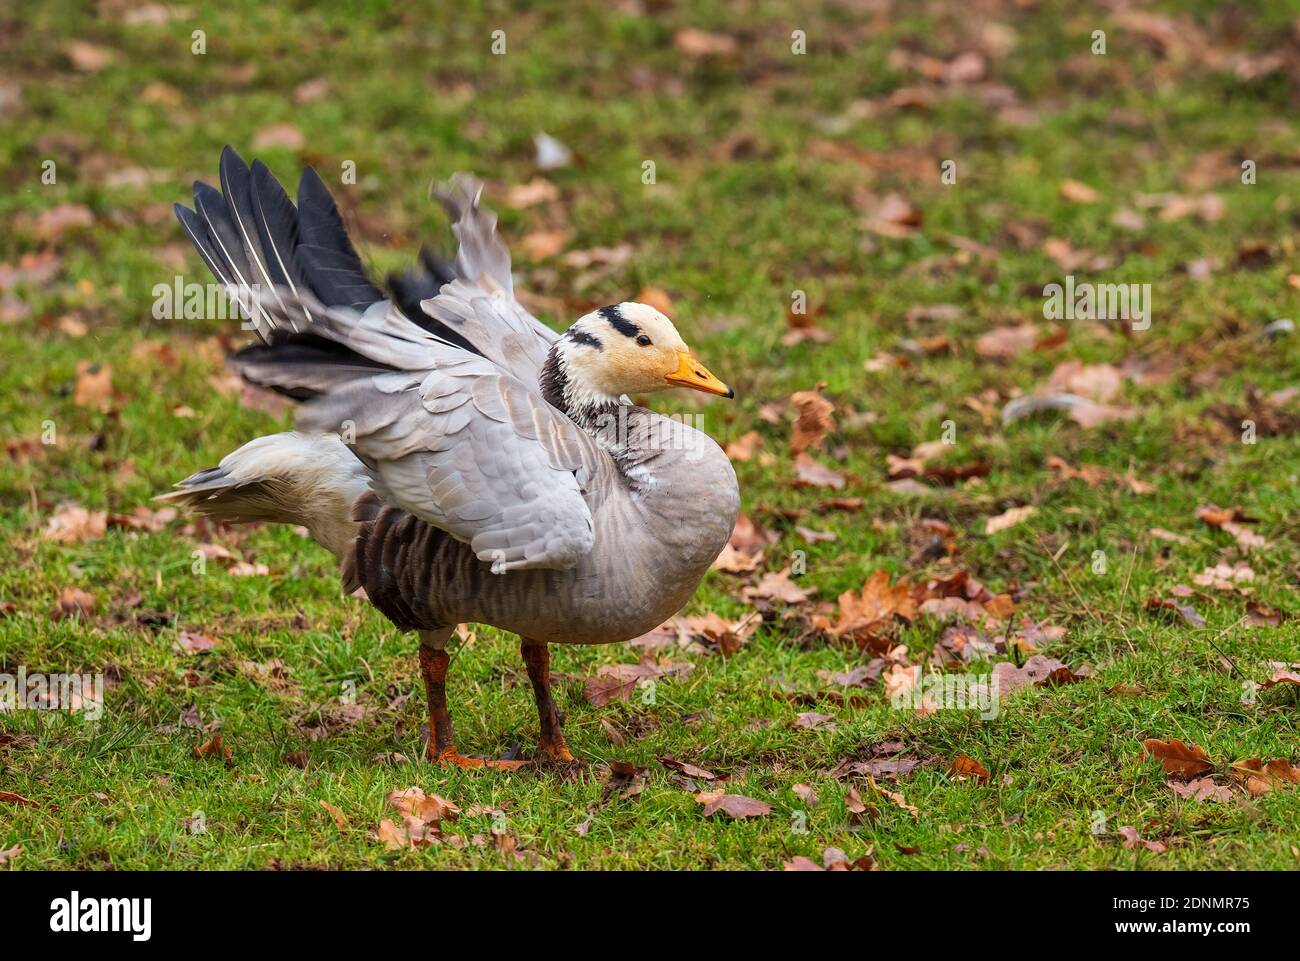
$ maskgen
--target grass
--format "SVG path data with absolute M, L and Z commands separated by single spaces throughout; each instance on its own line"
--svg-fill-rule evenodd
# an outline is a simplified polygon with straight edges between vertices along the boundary
M 45 248 L 35 217 L 58 204 L 86 205 L 95 223 L 51 242 L 62 264 L 56 279 L 10 291 L 29 310 L 0 325 L 0 431 L 14 451 L 0 462 L 0 617 L 0 671 L 102 671 L 111 681 L 103 720 L 36 711 L 0 715 L 0 785 L 46 806 L 0 805 L 0 852 L 21 843 L 13 868 L 498 867 L 770 869 L 833 846 L 887 868 L 1296 868 L 1300 788 L 1212 803 L 1180 799 L 1139 747 L 1147 736 L 1197 741 L 1219 765 L 1250 757 L 1296 759 L 1296 689 L 1282 684 L 1243 700 L 1243 679 L 1264 680 L 1270 661 L 1300 660 L 1300 618 L 1252 629 L 1241 596 L 1205 590 L 1203 629 L 1146 611 L 1146 601 L 1221 561 L 1250 563 L 1257 600 L 1296 614 L 1299 447 L 1292 413 L 1245 445 L 1234 421 L 1266 417 L 1258 399 L 1295 383 L 1296 337 L 1263 338 L 1265 324 L 1294 314 L 1296 151 L 1293 69 L 1246 79 L 1143 37 L 1099 5 L 985 4 L 1002 31 L 974 30 L 967 3 L 898 4 L 884 16 L 764 0 L 739 20 L 720 2 L 635 15 L 634 4 L 578 4 L 564 17 L 471 4 L 433 15 L 377 0 L 290 11 L 253 4 L 190 4 L 188 17 L 140 26 L 60 0 L 22 4 L 0 36 L 0 81 L 22 88 L 0 141 L 0 264 Z M 779 610 L 735 656 L 672 654 L 695 665 L 689 677 L 658 685 L 655 701 L 589 705 L 580 684 L 601 665 L 636 660 L 626 645 L 553 650 L 558 696 L 580 771 L 450 772 L 376 756 L 419 757 L 423 707 L 413 639 L 340 590 L 331 558 L 289 529 L 122 531 L 67 545 L 43 536 L 49 517 L 67 501 L 121 514 L 251 438 L 290 423 L 213 386 L 229 323 L 151 319 L 154 283 L 208 278 L 167 210 L 196 176 L 211 180 L 224 142 L 265 159 L 288 184 L 309 161 L 335 186 L 344 161 L 356 162 L 357 184 L 335 188 L 377 273 L 400 267 L 445 225 L 424 196 L 429 179 L 470 168 L 488 179 L 520 280 L 553 326 L 652 284 L 672 294 L 687 341 L 740 395 L 700 409 L 721 443 L 758 429 L 773 460 L 737 463 L 745 511 L 783 538 L 768 554 L 775 567 L 801 549 L 819 601 L 859 587 L 878 567 L 919 582 L 945 568 L 910 560 L 917 519 L 941 519 L 958 530 L 956 562 L 996 591 L 1023 589 L 1022 614 L 1067 628 L 1043 653 L 1096 668 L 1089 682 L 1015 693 L 988 722 L 968 711 L 896 711 L 878 685 L 851 708 L 817 700 L 835 730 L 797 728 L 799 706 L 773 692 L 826 690 L 815 672 L 863 664 L 867 655 L 801 637 Z M 995 326 L 1042 320 L 1042 286 L 1071 273 L 1042 250 L 1048 236 L 1111 259 L 1087 279 L 1153 285 L 1151 331 L 1066 321 L 1064 342 L 995 363 L 976 354 L 975 339 Z M 461 749 L 494 756 L 533 740 L 537 719 L 514 639 L 482 626 L 453 659 L 450 688 Z M 1168 359 L 1166 383 L 1125 382 L 1118 400 L 1137 416 L 1086 430 L 1051 414 L 1002 426 L 996 411 L 1069 358 L 1118 366 L 1133 356 Z M 788 425 L 765 422 L 759 409 L 823 381 L 839 422 L 817 457 L 845 473 L 860 511 L 817 513 L 828 492 L 793 487 Z M 412 785 L 504 815 L 515 848 L 491 842 L 492 814 L 467 815 L 446 830 L 462 842 L 392 853 L 370 837 L 391 792 Z M 1287 47 L 1292 11 L 1276 6 L 1241 20 L 1191 0 L 1153 6 L 1186 39 L 1195 27 L 1221 49 L 1253 56 Z M 912 496 L 887 487 L 886 458 L 939 438 L 947 420 L 956 428 L 952 463 L 988 462 L 988 478 Z M 829 771 L 891 739 L 932 762 L 895 783 L 916 816 Z M 726 790 L 769 802 L 771 815 L 742 821 L 703 817 L 691 789 L 656 760 L 668 754 L 726 776 Z M 501 197 L 534 176 L 532 135 L 542 128 L 572 147 L 579 162 L 549 175 L 562 200 L 515 211 Z M 631 260 L 596 276 L 520 253 L 527 234 L 566 228 L 569 251 L 630 243 Z M 1225 201 L 1217 222 L 1145 212 L 1138 232 L 1114 226 L 1111 214 L 1151 193 L 1208 191 Z M 896 51 L 951 58 L 1013 39 L 979 84 L 929 82 Z M 870 195 L 904 194 L 925 216 L 920 230 L 896 240 L 863 229 Z M 1243 507 L 1271 546 L 1249 552 L 1194 516 L 1203 503 Z M 781 345 L 794 290 L 804 290 L 833 344 Z M 74 402 L 79 360 L 110 365 L 115 396 L 107 413 Z M 1258 162 L 1258 183 L 1188 184 L 1209 152 Z M 735 576 L 711 573 L 689 609 L 738 616 L 746 610 Z M 1047 465 L 1052 456 L 1137 477 L 1154 491 L 1060 479 Z M 868 371 L 863 362 L 911 338 L 944 334 L 952 351 Z M 685 26 L 736 36 L 733 54 L 694 60 L 673 47 Z M 271 573 L 235 578 L 215 562 L 193 574 L 193 551 L 215 540 Z M 173 726 L 189 704 L 233 751 L 232 767 L 191 753 L 209 734 Z M 646 766 L 644 790 L 630 798 L 605 786 L 611 759 Z M 931 654 L 943 625 L 924 617 L 901 632 L 912 659 Z M 51 619 L 60 592 L 75 585 L 97 599 L 90 618 Z M 74 39 L 116 52 L 97 72 L 72 70 L 64 50 Z M 297 125 L 304 147 L 252 150 L 256 132 L 276 122 Z M 1029 522 L 986 536 L 984 519 L 1020 504 L 1038 508 Z M 176 653 L 179 630 L 207 632 L 221 643 L 205 656 Z M 981 784 L 945 773 L 957 753 L 977 758 L 992 774 Z M 851 783 L 880 814 L 855 824 L 844 802 Z M 1058 193 L 1065 178 L 1092 185 L 1097 203 L 1072 203 Z M 1129 824 L 1169 849 L 1126 848 L 1115 829 Z M 881 107 L 892 93 L 928 89 L 927 108 Z M 298 105 L 289 92 L 322 76 L 330 95 Z M 955 304 L 951 319 L 908 318 L 914 306 Z M 349 683 L 366 714 L 353 724 L 338 703 Z M 793 513 L 839 540 L 805 544 Z M 988 258 L 960 253 L 952 234 L 991 247 Z M 790 55 L 790 30 L 807 31 L 809 54 Z M 790 789 L 811 783 L 821 800 L 811 810 Z M 1093 29 L 1107 30 L 1107 55 L 1088 54 Z M 53 423 L 58 443 L 18 448 Z M 662 396 L 660 410 L 693 410 L 691 398 Z M 939 182 L 941 160 L 957 160 L 957 184 Z M 319 802 L 337 804 L 350 824 L 340 831 Z M 507 54 L 490 55 L 494 29 L 506 30 Z M 207 54 L 191 55 L 192 30 L 206 31 Z M 1201 280 L 1183 266 L 1203 258 L 1215 269 Z M 57 184 L 40 182 L 45 159 L 57 162 Z M 1184 534 L 1181 544 L 1152 538 L 1152 527 Z M 248 666 L 281 661 L 283 680 Z M 144 182 L 107 174 L 145 169 Z

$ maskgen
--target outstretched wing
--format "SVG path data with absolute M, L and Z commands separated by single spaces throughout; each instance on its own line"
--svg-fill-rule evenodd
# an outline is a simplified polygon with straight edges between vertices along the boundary
M 275 321 L 295 324 L 321 336 L 341 342 L 358 355 L 390 369 L 380 372 L 352 366 L 317 371 L 316 396 L 298 410 L 298 427 L 311 432 L 337 432 L 371 471 L 378 496 L 464 541 L 497 572 L 526 568 L 569 568 L 590 551 L 594 541 L 593 513 L 606 486 L 600 481 L 615 470 L 607 453 L 589 436 L 527 386 L 488 359 L 444 343 L 394 310 L 360 312 L 327 307 L 281 290 L 260 302 Z M 259 358 L 248 374 L 259 383 L 297 384 L 304 374 L 301 364 L 279 365 L 271 352 Z

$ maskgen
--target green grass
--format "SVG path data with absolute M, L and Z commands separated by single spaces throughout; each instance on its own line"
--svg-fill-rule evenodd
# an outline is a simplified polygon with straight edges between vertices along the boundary
M 31 313 L 0 326 L 0 434 L 10 443 L 55 425 L 58 443 L 0 461 L 0 599 L 16 606 L 0 623 L 0 671 L 101 671 L 111 679 L 103 720 L 35 711 L 0 715 L 0 785 L 47 806 L 0 805 L 0 852 L 21 843 L 13 868 L 378 867 L 766 868 L 834 846 L 888 868 L 1287 868 L 1300 862 L 1300 787 L 1222 803 L 1181 800 L 1139 750 L 1146 736 L 1197 741 L 1220 766 L 1249 757 L 1297 759 L 1297 691 L 1282 684 L 1243 701 L 1243 678 L 1265 679 L 1269 661 L 1300 660 L 1296 496 L 1300 443 L 1286 423 L 1247 446 L 1225 422 L 1265 415 L 1251 399 L 1295 384 L 1297 338 L 1262 339 L 1267 322 L 1296 314 L 1294 227 L 1297 186 L 1294 84 L 1285 69 L 1246 82 L 1193 56 L 1168 60 L 1098 5 L 1006 5 L 996 20 L 1014 30 L 1015 47 L 987 71 L 1030 114 L 1022 125 L 983 103 L 979 87 L 932 85 L 889 54 L 903 48 L 947 60 L 981 44 L 966 4 L 901 5 L 887 18 L 766 0 L 740 20 L 719 2 L 636 16 L 624 4 L 570 4 L 564 16 L 468 4 L 438 16 L 377 0 L 324 10 L 192 3 L 189 18 L 135 26 L 63 1 L 23 4 L 0 38 L 0 80 L 22 87 L 0 139 L 0 264 L 43 248 L 32 219 L 57 204 L 86 204 L 96 223 L 56 242 L 63 268 L 52 282 L 12 291 Z M 626 645 L 553 650 L 558 696 L 580 771 L 462 772 L 374 760 L 395 751 L 416 760 L 424 708 L 414 644 L 361 602 L 341 598 L 331 557 L 290 530 L 110 532 L 84 544 L 54 544 L 42 531 L 62 502 L 123 513 L 254 436 L 289 424 L 213 388 L 226 323 L 151 320 L 152 285 L 172 280 L 181 251 L 188 280 L 208 279 L 167 209 L 197 176 L 212 181 L 223 143 L 264 158 L 287 183 L 310 161 L 340 195 L 364 255 L 380 272 L 401 266 L 446 228 L 425 194 L 429 180 L 468 168 L 486 178 L 523 287 L 556 306 L 542 313 L 556 327 L 651 284 L 672 293 L 686 340 L 740 395 L 702 408 L 707 430 L 724 443 L 757 428 L 775 461 L 738 463 L 744 510 L 783 537 L 767 554 L 774 568 L 801 549 L 819 601 L 857 587 L 878 567 L 919 580 L 944 569 L 910 561 L 917 518 L 942 518 L 958 530 L 956 562 L 996 591 L 1024 588 L 1021 613 L 1068 629 L 1042 652 L 1097 668 L 1094 680 L 1010 696 L 997 717 L 894 710 L 878 685 L 855 707 L 797 705 L 774 692 L 825 690 L 817 670 L 847 670 L 864 656 L 800 638 L 796 622 L 774 618 L 735 656 L 689 655 L 691 676 L 658 685 L 655 703 L 587 704 L 580 683 L 601 665 L 637 659 Z M 974 353 L 975 338 L 999 324 L 1041 321 L 1041 287 L 1069 273 L 1011 228 L 1024 224 L 1115 261 L 1079 279 L 1153 284 L 1154 324 L 1145 334 L 1074 321 L 1063 344 L 997 364 Z M 454 657 L 449 687 L 461 749 L 494 756 L 535 739 L 536 717 L 514 638 L 482 628 Z M 1164 385 L 1125 382 L 1119 399 L 1136 417 L 1087 430 L 1049 414 L 1003 427 L 965 402 L 993 390 L 993 408 L 1036 387 L 1065 359 L 1111 364 L 1167 356 L 1174 374 Z M 815 512 L 826 493 L 793 488 L 788 426 L 765 423 L 759 409 L 823 381 L 840 424 L 817 456 L 848 474 L 860 512 Z M 392 854 L 368 835 L 389 811 L 386 793 L 410 786 L 503 812 L 523 860 L 497 851 L 488 814 L 446 828 L 464 842 Z M 1145 601 L 1222 560 L 1250 563 L 1255 597 L 1294 615 L 1276 628 L 1247 628 L 1242 597 L 1210 591 L 1202 630 L 1147 612 Z M 890 739 L 934 761 L 896 783 L 917 817 L 878 797 L 879 819 L 852 825 L 846 807 L 835 764 Z M 989 477 L 919 498 L 888 489 L 885 458 L 938 438 L 945 420 L 956 424 L 954 462 L 988 461 Z M 1191 0 L 1156 9 L 1247 55 L 1288 47 L 1294 4 L 1236 20 Z M 742 822 L 702 817 L 692 791 L 657 762 L 669 754 L 727 776 L 726 790 L 770 802 L 771 815 Z M 522 237 L 563 224 L 572 250 L 630 243 L 631 261 L 584 284 L 580 271 L 522 256 Z M 579 163 L 548 175 L 563 195 L 558 208 L 507 209 L 502 192 L 533 177 L 532 135 L 541 128 L 570 145 Z M 1220 221 L 1146 219 L 1136 234 L 1113 226 L 1110 215 L 1146 194 L 1206 190 L 1225 201 Z M 922 229 L 902 240 L 864 231 L 864 194 L 898 191 L 924 212 Z M 1194 516 L 1202 503 L 1243 507 L 1272 546 L 1248 553 Z M 1211 150 L 1258 162 L 1258 183 L 1187 187 L 1196 159 Z M 271 569 L 265 578 L 192 573 L 192 551 L 212 539 Z M 834 344 L 780 345 L 792 290 L 805 290 Z M 77 361 L 108 363 L 118 397 L 107 415 L 73 403 Z M 947 334 L 953 351 L 873 373 L 862 362 L 910 337 Z M 674 50 L 673 34 L 687 25 L 737 36 L 734 56 L 694 61 Z M 165 732 L 190 703 L 233 751 L 233 766 L 191 756 L 199 731 Z M 1049 457 L 1135 474 L 1155 492 L 1056 479 Z M 711 574 L 689 610 L 742 614 L 737 578 Z M 306 731 L 352 682 L 365 717 L 314 740 Z M 867 119 L 852 104 L 927 84 L 937 92 L 930 109 L 883 109 Z M 116 62 L 93 75 L 71 69 L 61 49 L 74 38 L 117 50 Z M 618 758 L 649 768 L 639 796 L 609 795 L 604 765 Z M 253 151 L 255 132 L 277 121 L 299 126 L 305 149 Z M 51 620 L 60 591 L 75 585 L 98 599 L 90 620 Z M 923 618 L 901 635 L 915 660 L 931 653 L 943 626 Z M 1028 523 L 987 537 L 984 518 L 1023 503 L 1038 508 Z M 179 629 L 213 634 L 220 647 L 199 657 L 173 652 Z M 990 782 L 957 781 L 945 771 L 959 752 L 984 763 Z M 1125 848 L 1114 830 L 1124 824 L 1170 845 L 1165 854 Z M 806 545 L 782 511 L 795 511 L 839 540 Z M 960 308 L 954 321 L 907 320 L 910 307 L 946 303 Z M 1057 194 L 1066 177 L 1096 188 L 1097 204 L 1073 204 Z M 104 170 L 154 170 L 146 186 L 104 186 Z M 267 684 L 242 663 L 280 660 L 290 684 Z M 298 106 L 289 92 L 323 75 L 332 94 Z M 950 234 L 993 247 L 989 260 L 957 256 Z M 796 728 L 798 711 L 835 714 L 834 731 Z M 1265 244 L 1274 256 L 1257 269 L 1237 264 L 1244 244 Z M 875 165 L 850 159 L 853 151 L 923 160 Z M 1218 266 L 1202 281 L 1179 268 L 1204 257 Z M 1088 55 L 1091 30 L 1107 29 L 1107 56 Z M 812 811 L 790 791 L 802 781 L 821 797 Z M 808 31 L 808 56 L 788 53 L 794 28 Z M 939 183 L 938 162 L 957 160 L 958 184 Z M 693 410 L 691 398 L 663 395 L 660 410 Z M 174 90 L 174 105 L 140 93 L 160 82 Z M 134 350 L 145 339 L 170 344 L 174 357 Z M 351 826 L 337 830 L 320 800 L 341 807 Z M 748 138 L 737 160 L 717 146 L 733 135 Z M 357 163 L 357 185 L 336 186 L 345 160 Z M 1185 545 L 1152 539 L 1153 526 L 1187 535 Z M 492 30 L 506 30 L 508 54 L 490 55 Z M 190 55 L 191 31 L 202 28 L 209 52 Z M 58 325 L 70 315 L 89 327 L 79 338 Z M 655 160 L 657 184 L 641 184 L 642 161 Z M 45 159 L 57 161 L 57 184 L 40 182 Z

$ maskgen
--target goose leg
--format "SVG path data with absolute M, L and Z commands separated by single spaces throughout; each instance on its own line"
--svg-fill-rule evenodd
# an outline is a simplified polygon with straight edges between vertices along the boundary
M 550 685 L 550 666 L 549 649 L 545 643 L 531 641 L 521 637 L 521 654 L 527 668 L 537 704 L 541 733 L 536 760 L 571 762 L 575 760 L 569 751 L 563 733 L 558 709 L 551 694 Z
M 427 694 L 429 713 L 429 736 L 426 752 L 426 759 L 435 764 L 453 764 L 464 768 L 493 767 L 512 770 L 526 763 L 522 761 L 488 760 L 461 755 L 454 745 L 452 724 L 446 702 L 446 677 L 450 658 L 444 647 L 452 631 L 421 631 L 420 663 Z

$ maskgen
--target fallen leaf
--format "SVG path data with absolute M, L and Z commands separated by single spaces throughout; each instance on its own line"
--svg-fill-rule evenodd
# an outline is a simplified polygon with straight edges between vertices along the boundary
M 976 353 L 985 358 L 990 359 L 1004 360 L 1013 358 L 1033 347 L 1039 336 L 1037 326 L 1031 322 L 1019 325 L 998 327 L 978 337 L 975 346 Z
M 833 418 L 834 404 L 821 395 L 822 384 L 815 389 L 797 392 L 790 397 L 790 402 L 798 411 L 798 417 L 794 426 L 790 444 L 791 454 L 800 454 L 810 448 L 816 448 L 820 446 L 825 436 L 834 426 Z
M 1231 801 L 1231 792 L 1228 787 L 1216 784 L 1211 778 L 1201 777 L 1189 781 L 1185 783 L 1169 782 L 1167 786 L 1181 797 L 1191 800 L 1204 801 L 1219 801 L 1225 803 Z
M 671 770 L 675 770 L 689 777 L 707 780 L 715 780 L 717 775 L 708 770 L 678 759 L 668 754 L 659 758 L 660 763 Z
M 218 733 L 206 742 L 195 746 L 192 750 L 193 756 L 197 759 L 208 757 L 215 757 L 229 764 L 234 756 L 231 749 L 224 745 L 222 735 Z
M 785 604 L 801 604 L 807 601 L 814 589 L 802 589 L 791 580 L 789 567 L 781 571 L 765 573 L 757 585 L 742 587 L 742 597 L 748 601 L 759 600 L 775 600 Z
M 83 360 L 76 363 L 77 376 L 73 400 L 77 406 L 96 409 L 106 413 L 111 407 L 113 393 L 110 367 L 106 364 L 94 363 Z
M 1164 853 L 1168 848 L 1163 842 L 1142 839 L 1136 829 L 1131 826 L 1122 826 L 1117 829 L 1117 833 L 1124 838 L 1123 845 L 1126 849 L 1131 849 L 1140 845 L 1155 853 Z
M 64 52 L 74 68 L 82 72 L 93 73 L 101 71 L 114 63 L 116 59 L 115 51 L 83 41 L 75 40 L 64 44 Z
M 736 52 L 738 44 L 735 38 L 727 34 L 713 33 L 691 28 L 683 28 L 674 33 L 674 46 L 680 53 L 692 58 L 699 58 L 725 56 Z
M 632 664 L 604 665 L 597 669 L 596 676 L 586 679 L 583 695 L 592 706 L 603 707 L 616 700 L 627 700 L 638 685 L 647 680 L 654 680 L 689 673 L 693 665 L 686 663 L 681 664 L 643 662 Z
M 707 817 L 720 811 L 735 819 L 741 819 L 758 816 L 765 816 L 771 813 L 771 807 L 767 803 L 740 795 L 728 794 L 721 791 L 714 792 L 700 792 L 695 795 L 696 802 L 704 805 L 703 815 Z
M 182 631 L 178 634 L 177 647 L 180 652 L 191 654 L 197 654 L 206 652 L 217 646 L 218 641 L 208 635 L 196 632 Z
M 1149 610 L 1170 610 L 1175 612 L 1182 618 L 1185 623 L 1194 628 L 1201 628 L 1206 626 L 1206 621 L 1195 609 L 1188 604 L 1181 603 L 1169 598 L 1152 597 L 1148 600 L 1146 605 Z
M 68 505 L 49 518 L 44 534 L 47 539 L 62 543 L 78 543 L 99 538 L 105 535 L 107 524 L 107 513 L 103 511 L 91 511 L 79 505 Z
M 298 127 L 290 123 L 281 122 L 269 125 L 259 130 L 253 137 L 252 145 L 255 150 L 283 149 L 297 152 L 305 147 L 305 137 Z
M 1286 759 L 1277 758 L 1266 762 L 1259 758 L 1254 758 L 1235 762 L 1231 766 L 1231 774 L 1240 781 L 1252 796 L 1260 796 L 1268 793 L 1280 786 L 1300 783 L 1300 768 L 1292 767 Z
M 1151 756 L 1160 760 L 1164 772 L 1169 775 L 1174 775 L 1188 779 L 1198 777 L 1213 769 L 1214 765 L 1206 752 L 1194 743 L 1186 744 L 1178 739 L 1164 741 L 1153 738 L 1143 740 L 1142 758 Z
M 535 177 L 527 183 L 510 187 L 504 194 L 504 203 L 508 206 L 515 209 L 525 209 L 539 204 L 552 202 L 558 200 L 560 196 L 559 190 L 552 182 L 541 177 Z
M 1088 185 L 1074 179 L 1067 179 L 1061 183 L 1059 193 L 1062 198 L 1076 203 L 1089 204 L 1095 203 L 1099 198 L 1097 191 Z
M 988 770 L 976 760 L 964 754 L 958 754 L 950 765 L 949 772 L 960 779 L 969 777 L 981 782 L 987 782 L 990 777 Z
M 341 830 L 348 828 L 348 822 L 340 808 L 325 800 L 321 800 L 320 804 L 329 814 L 334 821 L 337 827 Z
M 1010 508 L 1001 514 L 987 519 L 985 533 L 989 535 L 1008 529 L 1021 523 L 1036 513 L 1036 508 L 1031 505 L 1019 507 Z
M 89 618 L 93 612 L 96 605 L 96 599 L 92 594 L 80 588 L 73 586 L 68 586 L 61 591 L 52 617 L 56 620 L 60 620 L 70 617 Z
M 815 460 L 805 453 L 801 453 L 796 457 L 795 464 L 796 483 L 800 486 L 819 487 L 828 487 L 834 489 L 842 489 L 846 483 L 845 478 L 839 473 Z
M 1300 665 L 1291 665 L 1281 662 L 1271 662 L 1270 666 L 1274 669 L 1273 675 L 1260 686 L 1266 688 L 1282 683 L 1300 685 L 1300 673 L 1296 670 Z
M 0 850 L 0 867 L 2 867 L 7 863 L 16 858 L 23 852 L 23 845 L 17 844 L 13 847 L 6 850 Z
M 0 803 L 7 803 L 22 807 L 26 807 L 41 808 L 45 806 L 40 803 L 32 800 L 14 792 L 6 791 L 0 791 Z
M 992 675 L 1000 695 L 1004 696 L 1022 687 L 1029 685 L 1044 687 L 1068 684 L 1088 679 L 1092 672 L 1085 667 L 1076 673 L 1060 660 L 1035 654 L 1027 659 L 1023 666 L 1017 667 L 1012 663 L 1002 662 L 994 666 Z
M 751 430 L 746 433 L 736 440 L 725 445 L 724 449 L 726 454 L 732 461 L 741 462 L 748 462 L 763 448 L 763 438 L 757 431 Z

